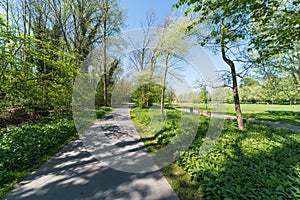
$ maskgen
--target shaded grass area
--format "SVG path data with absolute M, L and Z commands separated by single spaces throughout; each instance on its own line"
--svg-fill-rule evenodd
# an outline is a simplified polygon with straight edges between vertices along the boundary
M 72 113 L 66 113 L 62 114 L 53 114 L 38 121 L 24 124 L 17 126 L 12 126 L 0 129 L 0 199 L 15 186 L 19 182 L 46 161 L 74 138 L 78 136 L 73 120 Z M 101 108 L 96 111 L 97 118 L 100 118 L 112 110 L 109 108 Z
M 270 105 L 264 104 L 241 104 L 241 108 L 243 115 L 243 117 L 248 118 L 249 118 L 268 121 L 277 122 L 295 125 L 300 125 L 300 105 L 276 105 L 268 104 Z M 235 116 L 234 104 L 224 104 L 226 112 L 227 115 L 231 115 Z M 195 109 L 205 110 L 205 104 L 201 103 L 203 104 L 195 105 L 194 106 Z M 210 112 L 213 106 L 209 104 L 208 108 Z M 188 105 L 183 104 L 182 108 L 183 107 L 189 108 L 188 107 L 190 106 Z M 176 106 L 179 107 L 179 105 Z
M 131 111 L 131 118 L 134 123 L 136 129 L 139 133 L 145 145 L 150 152 L 155 152 L 175 138 L 176 132 L 179 128 L 180 120 L 181 116 L 181 112 L 174 109 L 165 109 L 166 115 L 162 117 L 159 110 L 152 110 L 146 109 L 136 108 Z M 177 163 L 174 163 L 162 169 L 165 176 L 172 187 L 179 197 L 180 199 L 191 200 L 203 200 L 202 193 L 199 192 L 198 187 L 199 187 L 197 182 L 192 180 L 190 175 L 180 167 Z
M 200 157 L 200 147 L 204 140 L 203 138 L 208 128 L 209 122 L 209 118 L 199 116 L 199 129 L 196 137 L 189 149 L 185 152 L 181 152 L 181 155 L 177 162 L 163 169 L 164 172 L 173 188 L 181 199 L 289 199 L 300 199 L 300 133 L 283 128 L 276 128 L 271 126 L 251 123 L 245 123 L 245 129 L 242 131 L 238 130 L 236 122 L 231 120 L 226 120 L 220 137 L 208 155 L 204 158 Z M 150 123 L 148 110 L 134 109 L 131 114 L 136 117 L 134 121 L 140 121 L 138 127 L 141 126 L 146 130 Z M 158 140 L 159 136 L 157 133 L 151 142 L 147 141 L 147 147 L 152 150 L 164 145 Z M 176 121 L 176 117 L 180 117 L 180 111 L 168 110 L 166 111 L 173 113 L 173 117 L 167 118 L 166 121 Z M 176 135 L 165 133 L 173 130 L 167 130 L 159 134 L 170 135 L 169 140 L 170 142 Z M 151 136 L 151 132 L 148 130 L 147 137 Z M 179 126 L 174 126 L 175 131 Z M 138 120 L 142 117 L 142 121 Z

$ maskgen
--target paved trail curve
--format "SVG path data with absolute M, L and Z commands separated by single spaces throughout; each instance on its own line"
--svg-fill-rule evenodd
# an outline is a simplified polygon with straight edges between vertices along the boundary
M 110 167 L 111 165 L 123 164 L 124 169 L 130 170 L 138 162 L 143 161 L 144 166 L 140 165 L 138 167 L 144 167 L 147 171 L 155 165 L 152 161 L 130 119 L 129 114 L 129 108 L 119 108 L 114 111 L 93 125 L 90 131 L 81 137 L 76 139 L 70 143 L 32 174 L 24 180 L 3 199 L 10 200 L 24 199 L 33 200 L 134 200 L 178 200 L 178 198 L 163 175 L 161 171 L 148 172 L 142 173 L 131 173 L 117 170 Z M 85 137 L 89 137 L 95 142 L 94 150 L 92 145 L 81 141 Z M 93 152 L 87 151 L 87 148 Z

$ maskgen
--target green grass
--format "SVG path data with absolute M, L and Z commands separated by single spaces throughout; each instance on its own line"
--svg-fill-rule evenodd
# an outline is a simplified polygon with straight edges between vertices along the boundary
M 247 118 L 251 118 L 260 120 L 264 120 L 289 124 L 300 125 L 300 105 L 293 106 L 287 105 L 276 105 L 250 104 L 241 104 L 241 108 L 243 113 L 243 116 Z M 226 113 L 230 115 L 235 115 L 234 109 L 234 105 L 232 104 L 226 104 Z
M 105 115 L 112 111 L 112 108 L 110 107 L 103 107 L 105 106 L 101 107 L 95 110 L 96 112 L 96 118 L 99 119 L 103 117 Z
M 180 198 L 180 199 L 185 200 L 204 200 L 203 195 L 198 191 L 199 186 L 198 182 L 194 180 L 191 180 L 191 178 L 189 174 L 184 170 L 176 163 L 173 163 L 168 166 L 162 169 L 162 171 L 164 175 L 167 179 L 169 183 Z
M 39 121 L 0 129 L 0 198 L 2 199 L 4 195 L 8 192 L 19 182 L 46 161 L 54 154 L 73 139 L 78 136 L 71 113 L 65 114 L 54 114 Z M 109 108 L 101 108 L 96 111 L 97 118 L 100 118 L 112 110 Z
M 200 157 L 199 152 L 200 147 L 203 142 L 203 137 L 208 129 L 209 119 L 199 115 L 199 127 L 197 135 L 194 141 L 190 147 L 186 152 L 182 152 L 180 157 L 177 162 L 163 169 L 164 174 L 166 175 L 171 185 L 181 199 L 237 199 L 300 199 L 300 133 L 288 129 L 275 127 L 247 122 L 243 131 L 239 130 L 235 121 L 231 120 L 226 120 L 220 137 L 208 155 L 204 158 Z M 167 129 L 163 126 L 162 131 L 155 135 L 151 135 L 151 129 L 146 128 L 152 123 L 147 110 L 138 109 L 134 109 L 131 114 L 135 116 L 135 121 L 139 121 L 141 129 L 148 130 L 147 138 L 153 138 L 150 144 L 148 140 L 147 147 L 151 150 L 155 150 L 168 142 L 159 141 L 160 135 L 169 135 L 168 140 L 170 141 L 176 137 L 177 124 L 172 128 Z M 176 118 L 180 117 L 180 111 L 168 110 L 168 112 L 172 112 L 172 117 L 167 118 L 167 121 L 178 121 Z M 188 195 L 186 194 L 194 194 L 194 196 Z
M 145 145 L 149 151 L 154 152 L 161 148 L 174 138 L 174 130 L 178 130 L 181 114 L 181 112 L 179 112 L 174 109 L 165 109 L 166 113 L 166 118 L 162 117 L 159 109 L 150 111 L 147 109 L 136 108 L 131 111 L 131 118 Z M 190 176 L 181 168 L 175 163 L 174 163 L 162 169 L 165 176 L 172 187 L 176 192 L 180 199 L 193 200 L 202 200 L 201 195 L 198 190 L 197 182 L 190 180 Z M 167 119 L 165 124 L 163 119 Z M 150 120 L 154 118 L 157 120 Z
M 241 108 L 243 115 L 243 117 L 248 118 L 277 122 L 296 125 L 300 125 L 300 105 L 296 105 L 292 106 L 290 105 L 260 104 L 241 104 Z M 234 105 L 232 104 L 224 104 L 226 114 L 235 116 L 235 112 Z M 198 109 L 205 110 L 205 104 L 201 103 L 199 106 L 195 104 L 193 109 Z M 211 103 L 210 105 L 209 103 L 209 111 L 211 111 L 212 107 Z M 188 107 L 190 106 L 186 104 L 182 104 L 184 105 L 183 107 Z

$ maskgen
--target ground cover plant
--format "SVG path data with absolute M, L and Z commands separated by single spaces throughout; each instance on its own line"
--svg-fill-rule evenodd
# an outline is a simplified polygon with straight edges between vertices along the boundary
M 18 126 L 8 126 L 10 127 L 0 129 L 0 199 L 2 197 L 27 175 L 37 168 L 65 145 L 77 136 L 78 136 L 73 120 L 72 113 L 66 113 L 62 114 L 53 114 L 38 121 L 29 123 L 22 124 Z M 96 110 L 97 117 L 100 118 L 112 109 L 107 107 L 105 108 L 101 108 Z
M 300 133 L 283 128 L 277 128 L 270 126 L 252 123 L 247 122 L 244 130 L 239 130 L 235 121 L 230 120 L 226 120 L 220 137 L 212 150 L 206 157 L 202 158 L 199 155 L 199 149 L 203 141 L 203 137 L 208 127 L 209 118 L 201 116 L 199 116 L 199 127 L 197 135 L 194 141 L 190 147 L 186 152 L 182 152 L 180 157 L 177 162 L 163 169 L 164 174 L 166 175 L 170 183 L 181 199 L 289 199 L 300 199 Z M 149 114 L 147 109 L 134 109 L 132 113 L 135 122 L 140 131 L 151 122 L 146 119 Z M 158 139 L 160 134 L 168 135 L 168 132 L 173 132 L 178 127 L 174 125 L 174 129 L 167 129 L 152 137 L 152 142 L 146 141 L 147 146 L 150 151 L 163 145 Z M 180 112 L 172 109 L 173 116 L 180 117 Z M 169 137 L 169 142 L 177 135 L 173 133 L 173 137 Z M 148 138 L 152 135 L 148 130 Z M 174 121 L 174 119 L 170 118 L 166 120 Z M 188 192 L 194 195 L 187 196 Z M 186 173 L 184 176 L 182 170 Z

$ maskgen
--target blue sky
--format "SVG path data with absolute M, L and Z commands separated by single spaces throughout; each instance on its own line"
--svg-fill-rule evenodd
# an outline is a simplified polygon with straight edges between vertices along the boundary
M 127 10 L 127 15 L 126 24 L 127 26 L 122 30 L 128 30 L 136 28 L 140 28 L 142 22 L 145 22 L 146 16 L 147 11 L 154 10 L 156 14 L 157 20 L 158 23 L 163 21 L 166 17 L 172 14 L 172 12 L 179 13 L 179 10 L 177 9 L 172 10 L 172 5 L 173 5 L 178 1 L 176 0 L 120 0 L 120 5 L 122 8 Z M 213 62 L 218 66 L 223 69 L 227 69 L 227 67 L 219 57 L 217 59 L 216 56 L 212 54 L 214 53 L 208 51 L 207 53 L 213 57 L 214 57 Z
M 146 16 L 147 11 L 151 11 L 151 10 L 155 11 L 156 16 L 158 20 L 158 22 L 163 22 L 164 18 L 168 16 L 172 13 L 171 9 L 173 4 L 174 4 L 178 1 L 175 0 L 120 0 L 120 5 L 122 8 L 127 10 L 127 17 L 128 15 L 126 22 L 127 27 L 123 29 L 127 30 L 140 27 L 142 22 L 145 22 Z

